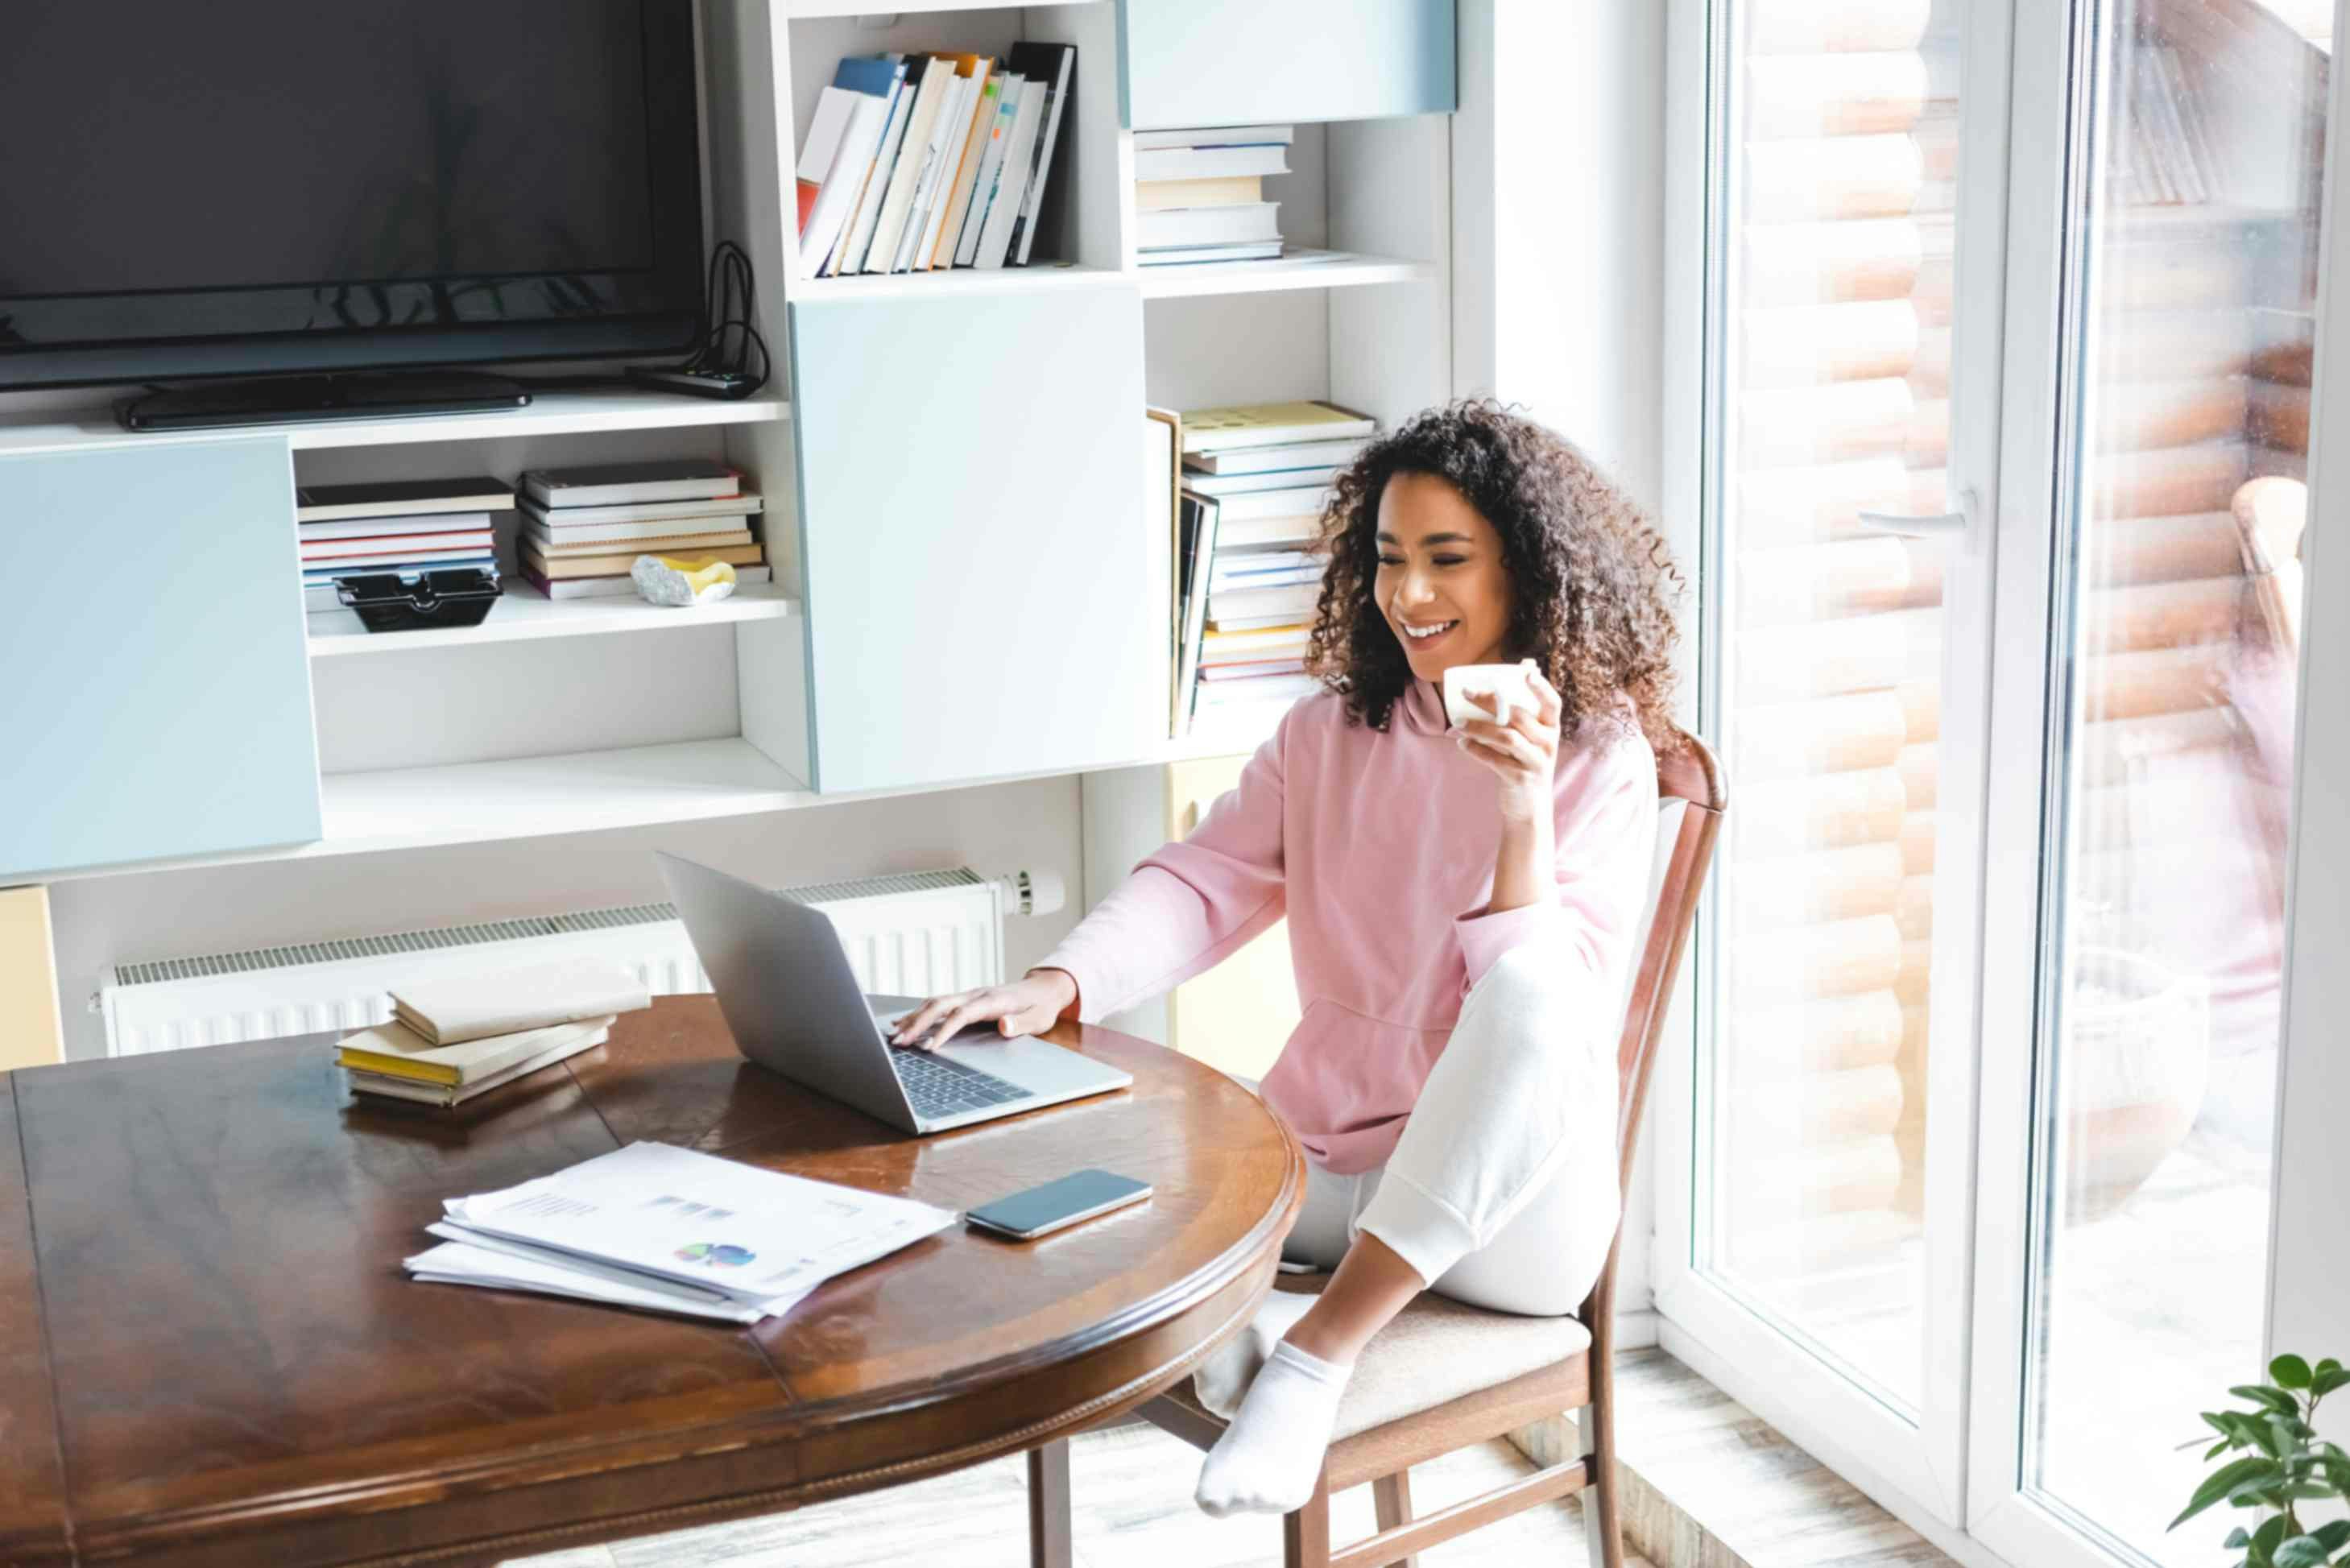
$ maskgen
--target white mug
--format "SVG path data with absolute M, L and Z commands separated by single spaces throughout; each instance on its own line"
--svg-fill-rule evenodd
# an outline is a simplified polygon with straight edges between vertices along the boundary
M 1531 714 L 1539 711 L 1528 678 L 1537 668 L 1534 659 L 1526 659 L 1514 665 L 1495 664 L 1454 666 L 1446 670 L 1443 678 L 1444 705 L 1449 722 L 1456 728 L 1469 719 L 1485 719 L 1506 724 L 1516 708 L 1523 707 Z M 1498 699 L 1499 714 L 1491 713 L 1467 700 L 1471 691 L 1489 692 Z

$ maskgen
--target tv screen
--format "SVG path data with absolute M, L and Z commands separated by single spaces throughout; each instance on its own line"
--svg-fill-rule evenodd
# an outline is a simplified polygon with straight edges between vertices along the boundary
M 285 0 L 79 0 L 13 8 L 0 69 L 0 387 L 672 351 L 687 346 L 697 321 L 703 269 L 691 5 L 683 0 L 382 0 L 360 6 Z

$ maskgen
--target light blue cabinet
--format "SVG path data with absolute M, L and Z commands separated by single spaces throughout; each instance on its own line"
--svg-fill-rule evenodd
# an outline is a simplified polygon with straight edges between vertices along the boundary
M 10 576 L 0 640 L 0 885 L 57 869 L 300 842 L 319 837 L 321 819 L 305 623 L 300 596 L 290 453 L 284 439 L 246 439 L 0 457 L 0 555 Z
M 1135 129 L 1239 125 L 1365 119 L 1454 111 L 1457 103 L 1453 0 L 1118 0 L 1120 103 L 1123 124 Z
M 910 787 L 963 779 L 1081 768 L 1137 756 L 1163 737 L 1167 614 L 1143 513 L 1141 305 L 1134 284 L 1116 275 L 1061 275 L 904 297 L 797 301 L 790 307 L 802 602 L 806 607 L 811 785 L 821 792 Z

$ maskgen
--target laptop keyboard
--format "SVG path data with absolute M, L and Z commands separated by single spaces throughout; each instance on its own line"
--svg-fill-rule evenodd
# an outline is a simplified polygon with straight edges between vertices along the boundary
M 977 1069 L 923 1050 L 890 1047 L 893 1067 L 917 1114 L 926 1117 L 944 1117 L 1031 1097 L 1034 1092 Z

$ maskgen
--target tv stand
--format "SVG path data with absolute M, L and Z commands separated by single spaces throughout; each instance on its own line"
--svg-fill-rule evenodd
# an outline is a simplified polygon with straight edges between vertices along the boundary
M 126 430 L 146 431 L 346 419 L 367 419 L 504 410 L 529 405 L 532 394 L 519 382 L 482 371 L 411 370 L 238 379 L 157 391 L 117 401 L 114 413 Z

